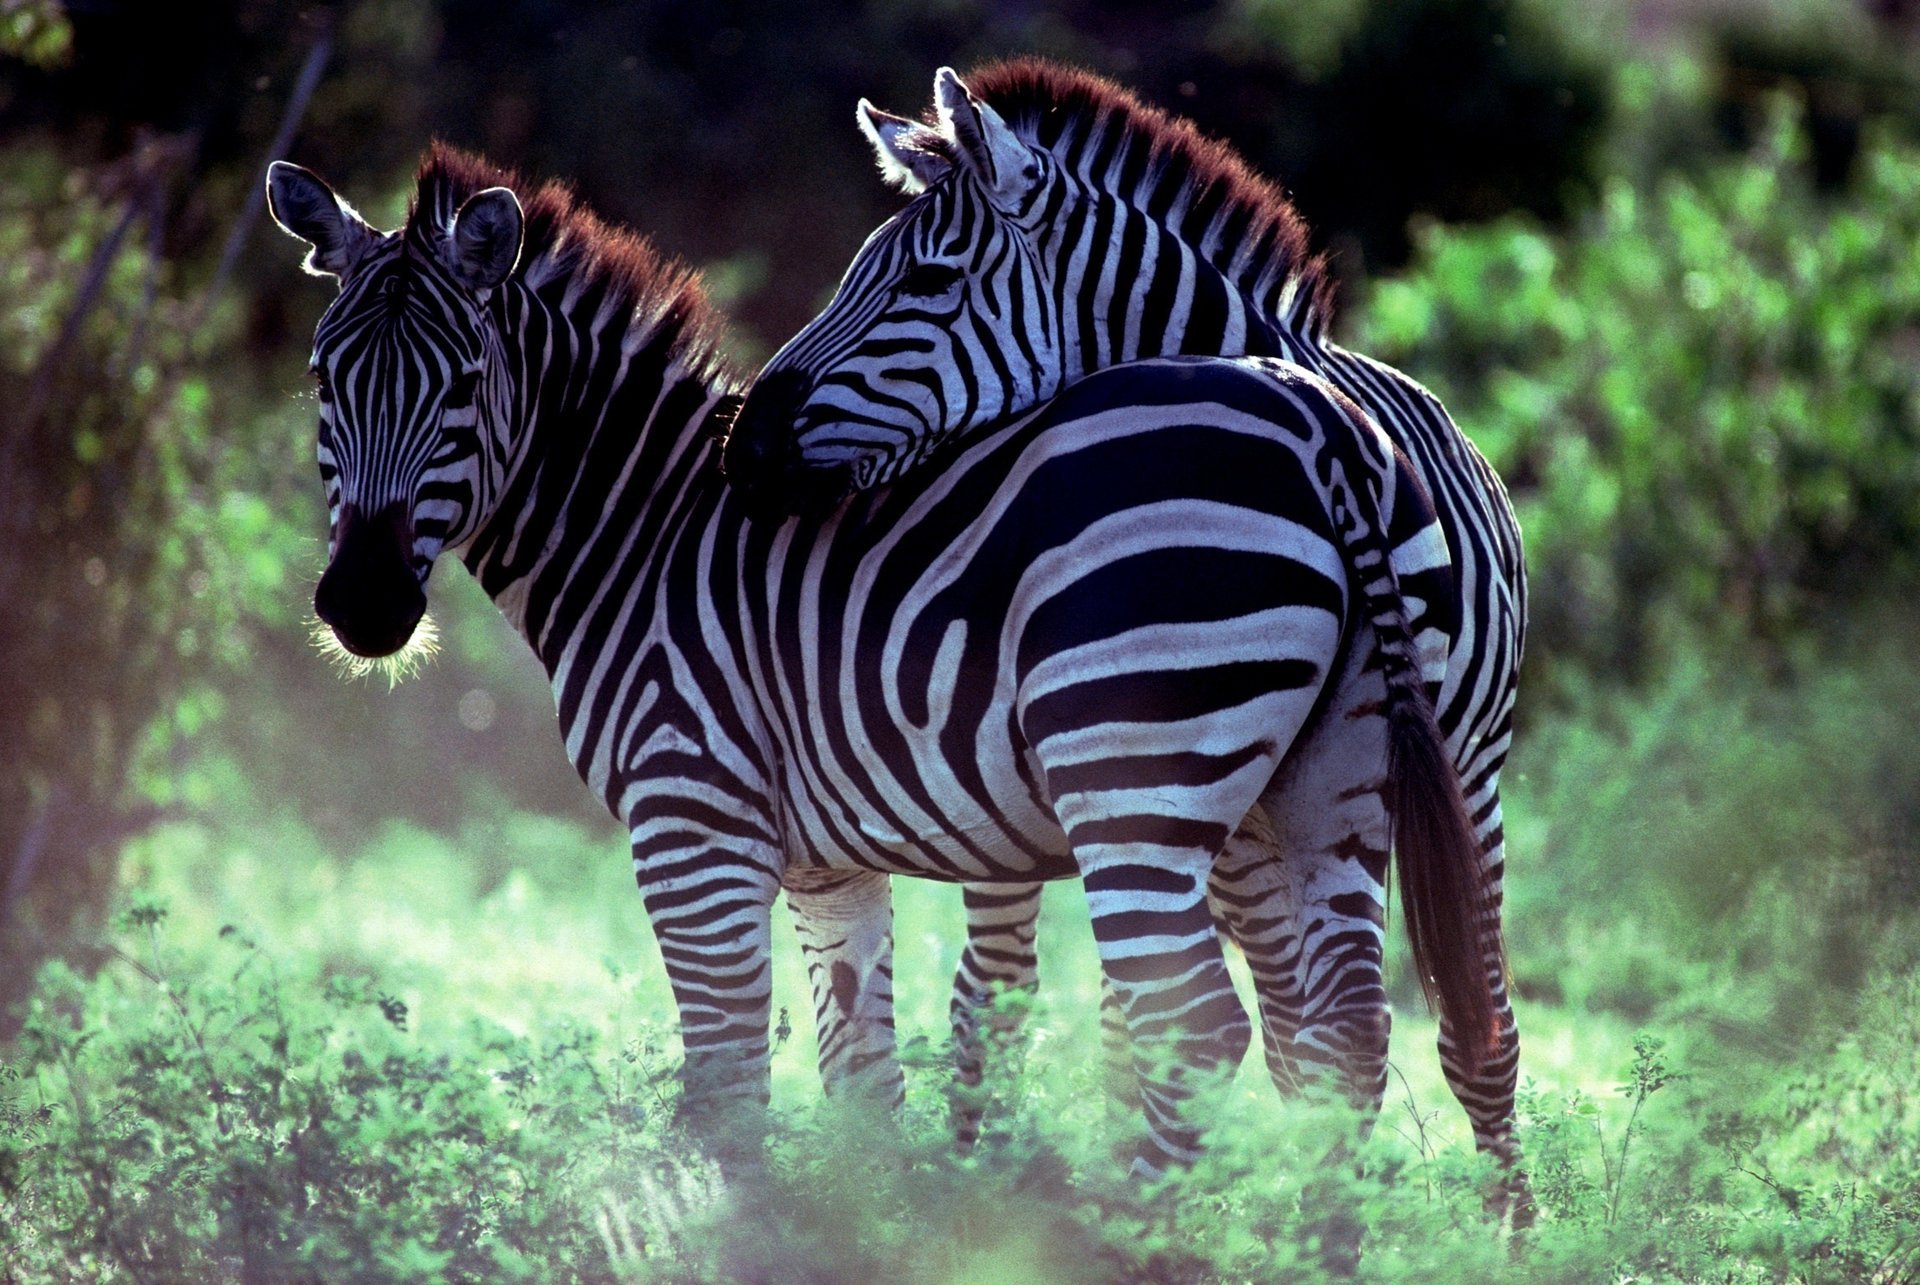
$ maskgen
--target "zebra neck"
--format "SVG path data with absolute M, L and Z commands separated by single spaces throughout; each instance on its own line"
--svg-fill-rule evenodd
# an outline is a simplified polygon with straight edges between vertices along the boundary
M 1069 237 L 1059 243 L 1061 257 L 1054 267 L 1068 369 L 1078 377 L 1122 362 L 1180 355 L 1277 357 L 1314 367 L 1324 339 L 1315 289 L 1285 268 L 1271 266 L 1249 281 L 1238 280 L 1228 250 L 1205 235 L 1196 243 L 1172 212 L 1154 213 L 1110 192 L 1084 188 L 1066 201 L 1069 210 L 1078 204 L 1083 214 L 1056 213 L 1057 221 L 1094 228 L 1107 250 L 1089 255 Z
M 548 292 L 520 291 L 498 310 L 512 372 L 511 427 L 500 437 L 514 461 L 490 517 L 462 554 L 469 569 L 558 681 L 573 638 L 587 622 L 588 602 L 599 579 L 615 566 L 642 575 L 689 512 L 717 505 L 722 491 L 714 439 L 707 427 L 720 402 L 734 392 L 702 345 L 689 343 L 674 313 L 634 317 L 624 332 L 605 326 L 604 309 L 581 314 L 549 302 Z

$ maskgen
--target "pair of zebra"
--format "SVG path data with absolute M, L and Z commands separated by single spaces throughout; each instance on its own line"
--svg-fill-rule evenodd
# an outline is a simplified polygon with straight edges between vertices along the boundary
M 978 1077 L 978 1015 L 995 985 L 1031 985 L 1038 883 L 1078 875 L 1086 885 L 1111 1011 L 1131 1041 L 1148 1130 L 1135 1168 L 1153 1174 L 1196 1153 L 1183 1105 L 1197 1071 L 1238 1062 L 1251 1031 L 1225 970 L 1216 924 L 1243 945 L 1254 971 L 1269 1067 L 1283 1090 L 1329 1076 L 1361 1104 L 1383 1094 L 1388 1015 L 1381 975 L 1388 853 L 1395 851 L 1418 968 L 1442 1012 L 1441 1061 L 1477 1135 L 1523 1194 L 1511 1124 L 1518 1047 L 1502 973 L 1500 768 L 1507 749 L 1525 609 L 1518 534 L 1499 482 L 1429 393 L 1327 338 L 1327 280 L 1290 205 L 1226 149 L 1105 81 L 1028 59 L 935 79 L 936 114 L 924 125 L 859 107 L 885 176 L 916 197 L 860 251 L 830 307 L 781 351 L 743 399 L 716 350 L 717 320 L 692 274 L 597 219 L 558 184 L 531 188 L 478 158 L 434 145 L 403 227 L 379 234 L 311 172 L 277 162 L 267 176 L 273 215 L 341 287 L 315 332 L 320 468 L 329 504 L 330 556 L 314 605 L 342 646 L 363 657 L 403 650 L 424 613 L 430 567 L 443 551 L 460 557 L 549 670 L 568 757 L 631 833 L 636 875 L 680 1011 L 690 1109 L 767 1098 L 770 904 L 786 890 L 818 997 L 823 1078 L 896 1100 L 888 877 L 915 873 L 965 884 L 969 936 L 953 998 L 962 1077 Z

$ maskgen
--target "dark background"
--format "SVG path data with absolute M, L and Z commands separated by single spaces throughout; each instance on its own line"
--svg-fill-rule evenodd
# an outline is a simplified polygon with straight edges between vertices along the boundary
M 1911 3 L 1558 5 L 1504 0 L 1332 0 L 1037 5 L 960 0 L 902 3 L 518 3 L 39 0 L 7 10 L 0 76 L 0 564 L 0 991 L 18 993 L 33 958 L 83 944 L 113 894 L 122 844 L 161 822 L 229 817 L 239 804 L 288 811 L 344 847 L 395 816 L 450 830 L 489 806 L 596 816 L 562 761 L 539 676 L 454 568 L 438 574 L 448 651 L 423 677 L 391 694 L 336 682 L 303 641 L 323 522 L 301 366 L 325 293 L 259 208 L 262 173 L 275 151 L 321 172 L 379 223 L 398 220 L 414 159 L 438 135 L 538 177 L 570 178 L 589 203 L 705 269 L 748 368 L 817 310 L 863 235 L 894 208 L 852 123 L 856 98 L 917 115 L 937 66 L 1043 52 L 1113 76 L 1233 142 L 1294 195 L 1343 281 L 1343 334 L 1373 342 L 1445 393 L 1512 484 L 1533 540 L 1537 609 L 1525 717 L 1670 673 L 1677 657 L 1745 656 L 1768 682 L 1791 681 L 1911 581 L 1913 389 L 1898 360 L 1863 381 L 1845 361 L 1769 340 L 1837 325 L 1863 351 L 1915 354 L 1912 307 L 1871 287 L 1899 275 L 1847 246 L 1886 246 L 1899 227 L 1833 233 L 1851 284 L 1795 321 L 1708 309 L 1642 370 L 1640 327 L 1681 313 L 1690 272 L 1747 291 L 1752 262 L 1688 269 L 1687 215 L 1663 195 L 1693 183 L 1713 218 L 1775 219 L 1781 227 L 1701 233 L 1705 245 L 1780 244 L 1771 264 L 1790 269 L 1802 226 L 1880 210 L 1874 156 L 1908 144 L 1920 115 Z M 1747 449 L 1775 409 L 1712 408 L 1712 388 L 1768 396 L 1810 361 L 1808 437 Z M 1729 167 L 1760 153 L 1780 192 L 1720 200 Z M 1620 235 L 1622 192 L 1666 220 Z

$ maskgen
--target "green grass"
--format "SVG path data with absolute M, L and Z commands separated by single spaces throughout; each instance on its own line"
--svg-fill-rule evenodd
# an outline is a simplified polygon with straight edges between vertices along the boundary
M 173 939 L 207 941 L 232 924 L 286 956 L 318 958 L 330 971 L 370 978 L 408 1005 L 413 1029 L 425 1040 L 450 1040 L 476 1016 L 524 1035 L 555 1014 L 607 1014 L 620 1023 L 671 1029 L 675 1010 L 624 852 L 584 826 L 521 815 L 456 839 L 399 826 L 343 862 L 330 859 L 298 828 L 241 834 L 198 826 L 174 827 L 134 846 L 125 873 L 131 883 L 169 908 L 168 933 Z M 931 881 L 900 879 L 894 885 L 897 976 L 897 1012 L 901 1044 L 933 1051 L 947 1039 L 948 989 L 963 943 L 958 889 Z M 1042 1047 L 1097 1047 L 1098 961 L 1079 884 L 1060 883 L 1046 889 L 1041 930 L 1042 985 L 1032 1019 Z M 1528 1039 L 1528 1073 L 1548 1090 L 1599 1092 L 1631 1051 L 1632 1025 L 1599 1011 L 1575 1019 L 1567 1010 L 1519 1002 Z M 820 1096 L 809 984 L 783 902 L 776 906 L 774 1010 L 787 1012 L 791 1034 L 773 1060 L 775 1107 L 801 1107 Z M 1428 1128 L 1449 1143 L 1471 1143 L 1464 1116 L 1454 1111 L 1433 1048 L 1437 1023 L 1416 1004 L 1397 1012 L 1391 1045 L 1397 1095 L 1411 1094 L 1422 1109 L 1449 1106 Z M 1246 1054 L 1238 1087 L 1250 1109 L 1281 1115 L 1256 1043 Z M 515 853 L 523 860 L 480 874 L 471 855 L 476 849 Z M 1229 964 L 1247 1011 L 1255 1011 L 1252 984 L 1238 953 L 1229 949 Z M 945 1088 L 929 1076 L 914 1080 L 915 1103 L 932 1112 Z
M 1049 889 L 1030 1047 L 995 1064 L 990 1135 L 966 1158 L 946 1143 L 945 1005 L 961 927 L 955 890 L 912 880 L 896 884 L 897 988 L 910 1103 L 897 1128 L 823 1105 L 814 1068 L 810 1003 L 792 932 L 777 930 L 775 997 L 794 1033 L 777 1052 L 764 1164 L 719 1171 L 676 1126 L 672 1005 L 624 855 L 602 828 L 504 811 L 453 836 L 397 827 L 346 853 L 246 801 L 141 839 L 123 862 L 123 910 L 90 975 L 50 966 L 0 1076 L 0 1278 L 15 1280 L 473 1279 L 1310 1280 L 1338 1274 L 1341 1216 L 1364 1228 L 1365 1280 L 1897 1280 L 1910 1274 L 1920 1233 L 1920 989 L 1910 973 L 1920 935 L 1906 883 L 1915 767 L 1903 747 L 1911 682 L 1896 656 L 1785 690 L 1684 671 L 1643 697 L 1594 692 L 1590 706 L 1530 729 L 1512 778 L 1512 945 L 1524 1045 L 1523 1135 L 1542 1213 L 1531 1235 L 1511 1240 L 1481 1204 L 1487 1178 L 1437 1070 L 1431 1022 L 1410 1002 L 1397 1006 L 1388 1102 L 1370 1139 L 1344 1110 L 1277 1098 L 1257 1058 L 1204 1099 L 1212 1146 L 1198 1168 L 1148 1192 L 1127 1185 L 1113 1156 L 1129 1132 L 1101 1098 L 1093 945 L 1076 886 Z

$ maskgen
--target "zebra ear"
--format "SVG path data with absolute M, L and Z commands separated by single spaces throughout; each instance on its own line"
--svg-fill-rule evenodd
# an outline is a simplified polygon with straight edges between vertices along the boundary
M 503 282 L 516 266 L 522 245 L 524 222 L 522 209 L 513 191 L 498 185 L 474 194 L 457 211 L 443 254 L 447 266 L 463 286 L 475 291 L 491 290 Z
M 277 160 L 268 167 L 267 192 L 270 215 L 283 230 L 313 247 L 302 265 L 309 273 L 344 278 L 377 237 L 352 207 L 340 199 L 318 175 L 300 166 Z
M 1004 209 L 1013 207 L 1040 182 L 1042 169 L 1034 150 L 1019 139 L 996 110 L 973 94 L 951 68 L 943 67 L 935 74 L 935 105 L 945 134 L 951 139 L 961 164 L 976 176 L 996 203 Z
M 856 120 L 872 147 L 885 183 L 911 195 L 916 194 L 950 171 L 952 163 L 946 158 L 947 143 L 941 135 L 927 126 L 881 111 L 863 97 L 856 107 Z

